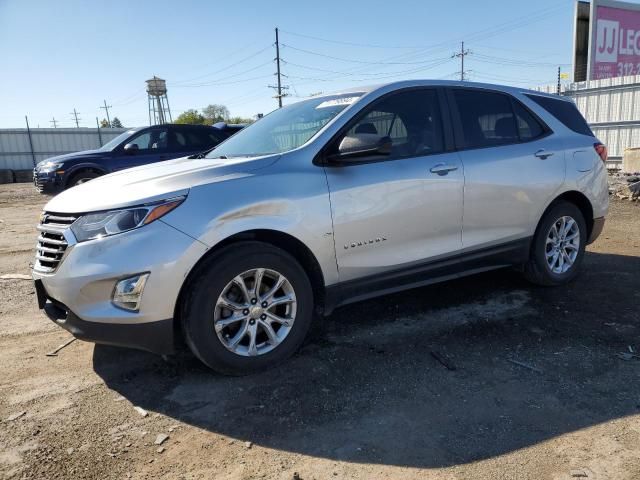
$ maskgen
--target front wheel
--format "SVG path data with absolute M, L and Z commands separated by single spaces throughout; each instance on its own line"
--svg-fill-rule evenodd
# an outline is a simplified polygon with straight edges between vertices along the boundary
M 284 251 L 262 242 L 245 242 L 225 248 L 205 262 L 187 288 L 191 288 L 183 315 L 183 323 L 186 340 L 191 350 L 201 361 L 214 370 L 224 374 L 242 375 L 260 371 L 275 365 L 292 355 L 302 343 L 310 326 L 313 313 L 313 294 L 309 280 L 304 270 L 293 257 Z
M 534 237 L 529 260 L 525 265 L 524 272 L 526 278 L 537 285 L 552 286 L 564 284 L 572 280 L 577 275 L 583 259 L 587 238 L 586 222 L 579 208 L 573 204 L 566 202 L 558 202 L 545 214 L 540 223 Z
M 74 175 L 70 182 L 69 181 L 68 188 L 69 188 L 85 183 L 100 176 L 100 174 L 89 170 L 85 171 L 82 171 Z

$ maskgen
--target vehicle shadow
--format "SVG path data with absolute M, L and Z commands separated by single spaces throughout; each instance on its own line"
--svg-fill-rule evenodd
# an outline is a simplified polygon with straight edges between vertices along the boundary
M 330 317 L 317 322 L 307 343 L 293 359 L 263 374 L 237 378 L 214 375 L 187 353 L 167 362 L 150 354 L 97 345 L 94 351 L 94 368 L 108 386 L 136 404 L 195 426 L 262 446 L 331 459 L 414 467 L 445 467 L 499 456 L 569 432 L 640 412 L 637 378 L 640 359 L 623 360 L 617 356 L 640 337 L 640 318 L 637 314 L 640 257 L 587 253 L 582 275 L 570 285 L 553 289 L 531 287 L 514 272 L 503 270 L 389 296 L 339 309 Z

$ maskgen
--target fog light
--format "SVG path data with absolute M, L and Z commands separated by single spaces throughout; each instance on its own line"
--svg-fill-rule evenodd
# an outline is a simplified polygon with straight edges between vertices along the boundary
M 121 280 L 116 283 L 113 294 L 113 300 L 114 305 L 127 310 L 134 311 L 138 311 L 146 282 L 149 276 L 149 273 L 144 273 Z

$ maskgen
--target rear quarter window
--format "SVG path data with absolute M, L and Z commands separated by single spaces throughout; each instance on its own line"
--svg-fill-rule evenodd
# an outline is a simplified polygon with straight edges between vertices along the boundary
M 568 128 L 575 132 L 583 135 L 594 136 L 586 121 L 573 102 L 535 95 L 526 94 L 527 97 L 542 107 Z

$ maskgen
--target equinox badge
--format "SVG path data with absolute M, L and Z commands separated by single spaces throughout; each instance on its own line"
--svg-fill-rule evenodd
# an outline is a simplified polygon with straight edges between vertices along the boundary
M 378 237 L 374 239 L 365 240 L 365 241 L 354 242 L 350 244 L 345 244 L 344 247 L 345 250 L 362 246 L 371 245 L 369 244 L 379 243 L 387 240 L 386 237 Z

